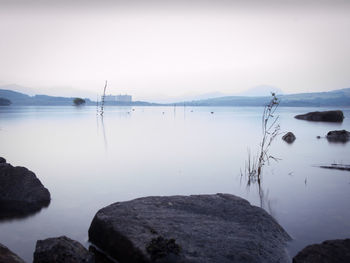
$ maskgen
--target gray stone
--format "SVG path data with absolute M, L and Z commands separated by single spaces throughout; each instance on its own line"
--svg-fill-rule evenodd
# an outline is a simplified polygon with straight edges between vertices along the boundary
M 38 240 L 36 244 L 36 248 L 34 254 L 34 258 L 33 263 L 81 263 L 86 262 L 93 263 L 94 259 L 93 255 L 87 251 L 88 250 L 78 242 L 74 240 L 70 239 L 65 236 L 54 238 L 50 238 L 43 240 Z
M 291 132 L 289 132 L 285 134 L 282 138 L 282 139 L 288 143 L 293 143 L 296 138 L 294 134 Z
M 0 245 L 0 262 L 3 263 L 24 263 L 24 261 L 19 257 L 11 251 L 5 246 L 1 244 Z
M 327 240 L 320 244 L 316 244 L 310 245 L 306 247 L 297 254 L 293 259 L 293 263 L 350 263 L 350 239 L 344 239 L 342 240 Z
M 326 136 L 327 140 L 331 142 L 346 142 L 350 140 L 350 132 L 349 132 L 345 130 L 336 130 L 332 131 L 329 131 Z
M 288 262 L 288 256 L 285 247 L 286 243 L 290 238 L 283 228 L 266 212 L 262 209 L 251 205 L 244 199 L 228 194 L 218 194 L 214 195 L 173 196 L 165 197 L 147 197 L 125 202 L 115 203 L 98 211 L 91 224 L 89 231 L 89 237 L 90 241 L 110 256 L 122 263 L 149 262 L 170 262 L 195 263 L 262 262 Z
M 34 173 L 23 167 L 14 167 L 7 163 L 0 163 L 0 219 L 7 218 L 20 217 L 28 215 L 38 211 L 43 207 L 49 206 L 50 201 L 50 193 L 41 183 Z
M 298 119 L 312 121 L 334 122 L 342 122 L 344 118 L 343 112 L 339 110 L 334 110 L 336 111 L 311 112 L 304 114 L 300 115 L 296 115 L 295 118 Z

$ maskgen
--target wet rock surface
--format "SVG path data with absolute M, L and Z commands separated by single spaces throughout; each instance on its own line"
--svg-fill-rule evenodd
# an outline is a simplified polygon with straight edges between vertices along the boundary
M 19 257 L 11 251 L 5 246 L 1 244 L 0 245 L 0 262 L 3 263 L 24 263 L 24 261 Z
M 294 134 L 291 132 L 289 132 L 285 134 L 282 138 L 282 139 L 288 143 L 292 143 L 294 142 L 296 138 Z
M 298 119 L 312 121 L 331 122 L 342 122 L 344 118 L 343 112 L 339 110 L 337 110 L 335 111 L 311 112 L 304 114 L 300 115 L 296 115 L 295 118 Z
M 291 239 L 281 226 L 268 214 L 262 209 L 251 205 L 244 199 L 228 194 L 218 194 L 214 195 L 173 196 L 163 197 L 147 197 L 125 202 L 115 203 L 98 211 L 91 224 L 89 231 L 89 238 L 92 243 L 117 260 L 121 263 L 126 262 L 132 263 L 137 262 L 218 262 L 222 263 L 231 262 L 288 262 L 288 256 L 285 249 L 285 243 Z
M 50 202 L 50 194 L 33 172 L 24 167 L 14 167 L 7 163 L 5 159 L 2 158 L 5 162 L 0 162 L 0 219 L 13 218 L 29 215 L 38 211 L 42 208 L 48 206 Z
M 327 133 L 326 137 L 328 141 L 333 142 L 346 142 L 350 140 L 350 132 L 349 132 L 345 130 L 335 130 Z
M 350 262 L 350 239 L 345 239 L 341 240 L 327 240 L 320 244 L 316 244 L 310 245 L 306 247 L 297 254 L 293 259 L 293 263 L 346 263 Z
M 34 258 L 33 263 L 81 263 L 85 262 L 87 263 L 91 263 L 95 262 L 92 254 L 88 252 L 86 248 L 81 245 L 80 243 L 65 236 L 60 236 L 62 237 L 50 238 L 43 240 L 38 240 L 36 244 L 36 248 L 34 254 Z

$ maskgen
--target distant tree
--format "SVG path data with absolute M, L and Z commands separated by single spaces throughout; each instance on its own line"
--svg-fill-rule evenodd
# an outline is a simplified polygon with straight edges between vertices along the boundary
M 73 101 L 74 105 L 76 106 L 80 106 L 86 103 L 86 101 L 84 99 L 80 98 L 75 98 Z
M 0 96 L 0 106 L 9 106 L 9 105 L 13 103 L 9 100 L 5 98 L 1 98 Z

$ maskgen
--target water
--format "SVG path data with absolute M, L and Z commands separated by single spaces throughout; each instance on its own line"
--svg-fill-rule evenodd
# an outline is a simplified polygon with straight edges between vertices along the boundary
M 88 229 L 96 210 L 117 201 L 123 201 L 150 195 L 176 195 L 230 193 L 247 199 L 253 204 L 260 206 L 261 202 L 256 185 L 247 188 L 245 179 L 240 177 L 240 169 L 244 167 L 248 148 L 253 152 L 257 149 L 261 135 L 261 120 L 262 108 L 256 107 L 239 108 L 235 107 L 107 107 L 104 118 L 96 115 L 96 107 L 0 107 L 0 155 L 13 165 L 26 167 L 35 172 L 45 186 L 50 190 L 52 199 L 50 206 L 29 217 L 0 222 L 0 241 L 27 261 L 31 262 L 36 240 L 65 235 L 88 246 Z M 322 169 L 315 166 L 334 162 L 350 164 L 350 143 L 330 143 L 324 138 L 316 139 L 317 135 L 324 136 L 328 131 L 338 129 L 350 129 L 350 109 L 343 109 L 346 118 L 342 124 L 309 122 L 293 119 L 294 115 L 315 110 L 328 110 L 324 108 L 279 108 L 281 131 L 292 131 L 298 137 L 291 146 L 277 137 L 269 152 L 282 160 L 265 167 L 261 186 L 264 192 L 263 207 L 272 214 L 294 239 L 288 248 L 291 256 L 308 244 L 330 239 L 350 237 L 350 172 Z

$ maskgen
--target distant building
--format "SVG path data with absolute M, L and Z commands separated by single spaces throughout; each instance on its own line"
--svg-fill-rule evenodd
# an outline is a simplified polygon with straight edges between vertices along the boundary
M 130 95 L 106 95 L 105 98 L 105 102 L 131 102 L 132 100 L 132 96 Z
M 132 96 L 130 95 L 117 95 L 116 97 L 116 101 L 119 102 L 131 102 L 132 100 Z
M 105 95 L 105 99 L 104 97 L 105 102 L 115 102 L 116 100 L 116 96 L 112 95 Z

